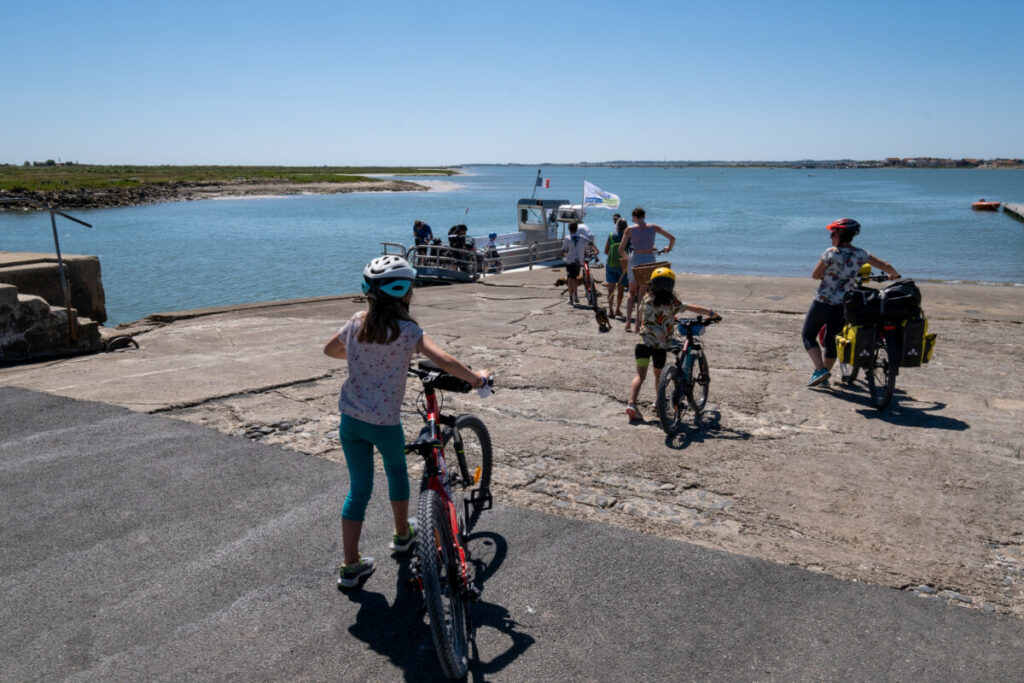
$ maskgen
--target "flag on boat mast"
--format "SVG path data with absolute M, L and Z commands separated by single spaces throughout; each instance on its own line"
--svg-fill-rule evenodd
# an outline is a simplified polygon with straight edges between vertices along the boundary
M 536 189 L 542 187 L 546 188 L 550 188 L 550 178 L 542 178 L 542 170 L 538 169 L 537 175 L 531 198 L 534 198 L 536 194 Z
M 602 190 L 588 181 L 584 180 L 583 185 L 583 208 L 592 207 L 610 209 L 619 209 L 620 199 L 617 195 Z

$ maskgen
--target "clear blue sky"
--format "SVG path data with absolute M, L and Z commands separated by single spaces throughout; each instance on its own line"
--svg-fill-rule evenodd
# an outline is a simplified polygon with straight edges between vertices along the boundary
M 889 156 L 1024 157 L 1024 1 L 757 2 L 481 2 L 329 1 L 38 2 L 7 0 L 2 4 L 4 75 L 0 96 L 0 163 L 52 158 L 86 163 L 185 164 L 453 164 L 479 162 L 568 162 L 628 159 L 716 160 L 873 159 Z

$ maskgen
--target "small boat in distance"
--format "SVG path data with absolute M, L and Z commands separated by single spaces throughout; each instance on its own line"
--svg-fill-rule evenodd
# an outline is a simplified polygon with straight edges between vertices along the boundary
M 986 201 L 983 197 L 977 201 L 973 202 L 971 206 L 973 210 L 990 211 L 998 211 L 1001 205 L 1001 202 Z
M 495 235 L 493 242 L 496 251 L 486 259 L 482 248 L 489 236 L 467 236 L 464 248 L 441 244 L 439 239 L 433 244 L 408 247 L 398 242 L 382 242 L 384 256 L 390 254 L 402 256 L 417 270 L 417 282 L 474 282 L 487 273 L 505 272 L 517 269 L 561 265 L 561 247 L 567 223 L 574 221 L 582 221 L 585 213 L 579 205 L 573 205 L 566 199 L 542 199 L 533 197 L 519 199 L 516 206 L 518 231 Z

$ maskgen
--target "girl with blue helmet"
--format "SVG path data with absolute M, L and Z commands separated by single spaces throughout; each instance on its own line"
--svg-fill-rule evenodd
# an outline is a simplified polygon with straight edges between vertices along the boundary
M 438 347 L 423 331 L 408 312 L 416 272 L 405 259 L 393 254 L 375 258 L 364 268 L 362 288 L 368 303 L 368 310 L 357 313 L 325 344 L 324 353 L 330 357 L 347 361 L 348 377 L 341 388 L 339 406 L 341 417 L 339 435 L 350 477 L 350 486 L 342 511 L 344 562 L 340 570 L 339 588 L 354 588 L 375 570 L 373 558 L 359 556 L 359 542 L 364 516 L 373 488 L 373 449 L 378 449 L 383 460 L 395 526 L 391 547 L 397 553 L 407 552 L 413 545 L 415 531 L 408 518 L 410 491 L 405 454 L 405 438 L 400 418 L 408 367 L 414 353 L 422 353 L 447 372 L 478 387 L 483 386 L 489 374 L 486 370 L 475 372 Z

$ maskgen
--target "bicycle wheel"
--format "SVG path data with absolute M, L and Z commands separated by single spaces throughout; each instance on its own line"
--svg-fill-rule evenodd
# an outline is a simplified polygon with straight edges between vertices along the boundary
M 474 487 L 489 488 L 491 478 L 492 460 L 492 444 L 488 429 L 478 417 L 463 413 L 456 418 L 454 429 L 445 429 L 443 435 L 443 445 L 447 448 L 450 440 L 453 444 L 458 468 L 457 477 L 451 476 L 451 483 L 453 487 L 467 490 Z
M 686 401 L 684 397 L 687 393 L 681 371 L 676 365 L 669 365 L 662 371 L 659 381 L 656 403 L 656 407 L 661 427 L 666 434 L 670 436 L 678 432 L 682 426 L 682 417 L 686 410 Z
M 451 477 L 451 487 L 455 496 L 459 514 L 469 513 L 464 525 L 467 533 L 476 523 L 480 511 L 474 507 L 471 511 L 467 511 L 464 501 L 472 489 L 488 490 L 491 482 L 492 460 L 492 444 L 489 432 L 483 422 L 474 415 L 463 414 L 457 417 L 454 430 L 445 430 L 445 444 L 451 437 L 458 469 L 457 478 Z
M 420 495 L 418 507 L 417 551 L 424 598 L 429 618 L 432 638 L 441 668 L 448 678 L 458 680 L 467 676 L 469 641 L 467 606 L 461 588 L 461 575 L 453 531 L 445 504 L 438 492 L 427 488 Z
M 592 309 L 596 309 L 597 305 L 597 293 L 595 284 L 592 277 L 588 274 L 585 281 L 586 296 L 589 305 Z
M 865 371 L 866 378 L 872 403 L 876 409 L 881 410 L 887 407 L 891 400 L 894 391 L 896 372 L 895 365 L 889 354 L 887 346 L 883 336 L 879 334 L 876 340 L 876 345 L 870 366 Z
M 701 413 L 706 405 L 708 396 L 710 381 L 710 374 L 708 364 L 705 356 L 702 351 L 698 350 L 693 353 L 697 356 L 691 371 L 695 377 L 688 387 L 687 396 L 690 405 L 695 413 Z

